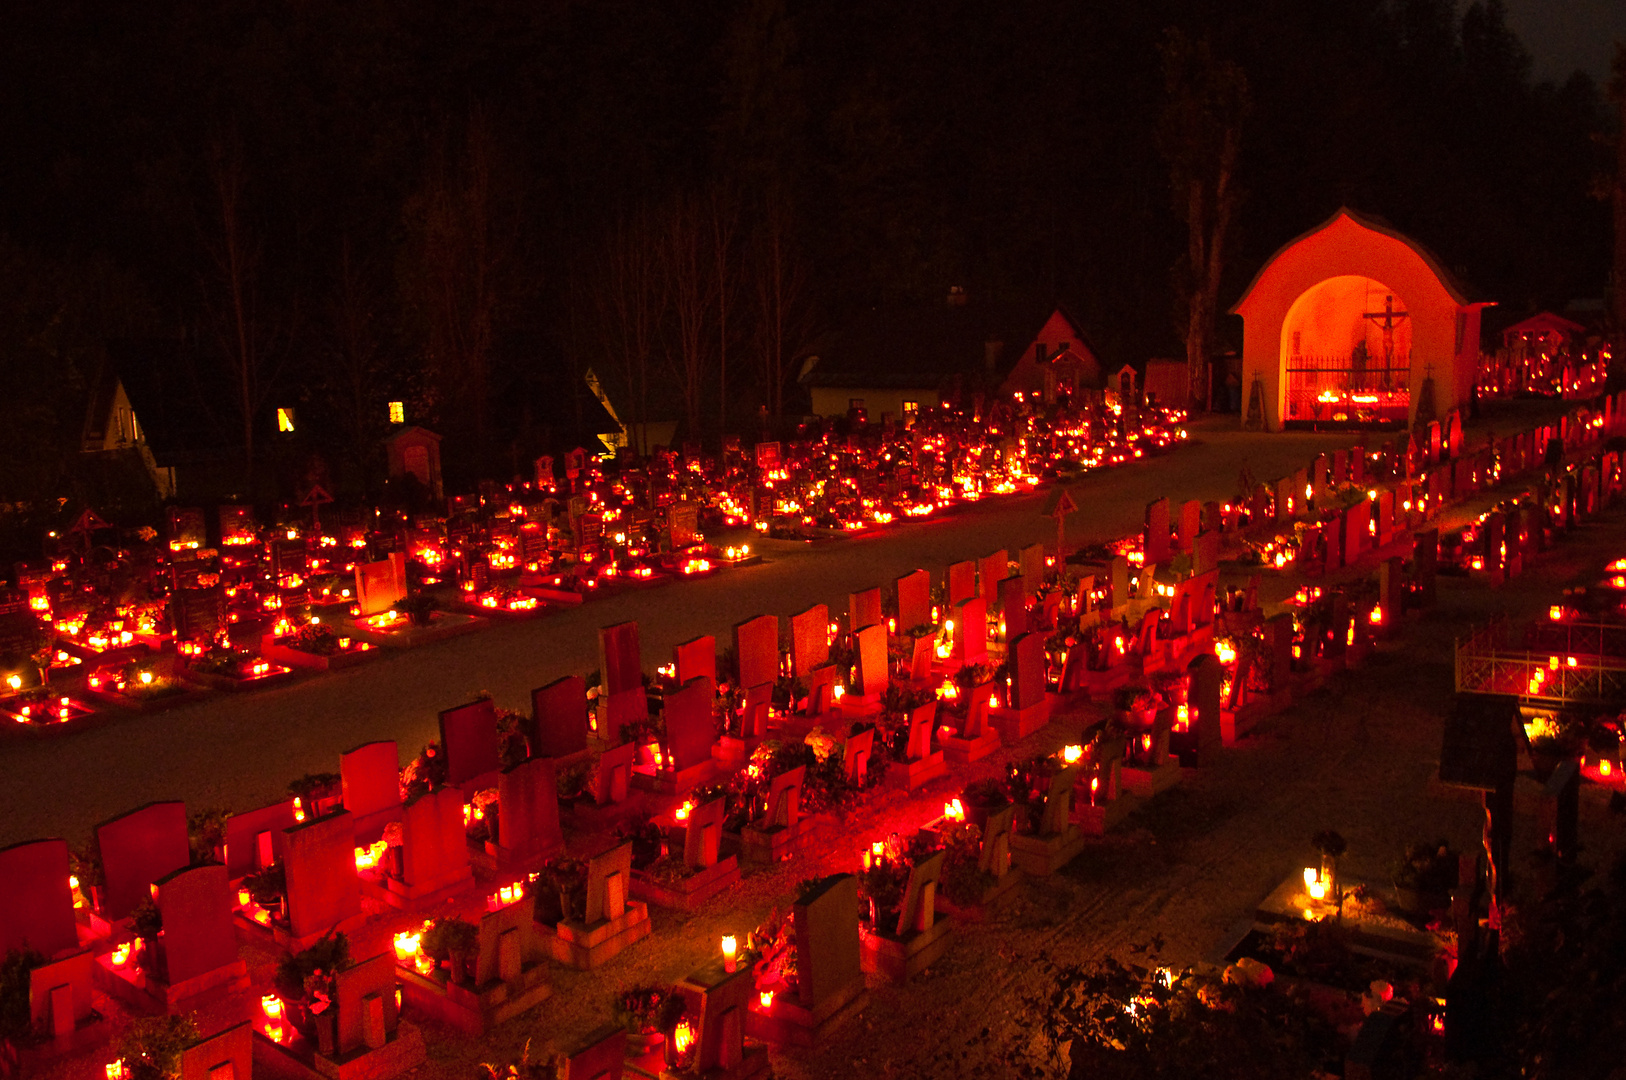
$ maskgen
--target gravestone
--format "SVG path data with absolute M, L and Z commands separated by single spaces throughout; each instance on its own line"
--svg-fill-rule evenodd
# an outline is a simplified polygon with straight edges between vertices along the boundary
M 366 618 L 388 611 L 407 595 L 406 556 L 405 552 L 395 552 L 386 559 L 377 562 L 358 564 L 355 569 L 355 590 L 360 616 Z
M 496 854 L 507 868 L 530 867 L 563 850 L 563 837 L 560 825 L 555 762 L 549 757 L 535 757 L 502 771 L 498 779 L 499 805 L 499 824 Z
M 1309 483 L 1312 491 L 1312 499 L 1319 506 L 1323 505 L 1328 493 L 1327 489 L 1329 470 L 1329 460 L 1325 454 L 1319 454 L 1312 460 Z
M 849 594 L 848 619 L 848 630 L 854 630 L 876 624 L 882 624 L 885 620 L 881 591 L 877 586 Z
M 894 931 L 898 937 L 930 930 L 936 924 L 935 895 L 946 853 L 938 852 L 912 867 Z
M 666 735 L 671 769 L 676 779 L 678 791 L 683 791 L 706 779 L 697 770 L 709 773 L 712 761 L 711 748 L 715 738 L 715 729 L 712 713 L 713 687 L 709 680 L 701 677 L 691 680 L 678 690 L 667 694 L 665 704 Z
M 33 1031 L 50 1035 L 60 1044 L 71 1039 L 79 1027 L 96 1019 L 93 973 L 96 958 L 90 949 L 81 950 L 29 970 L 29 1014 Z
M 804 611 L 791 617 L 793 671 L 800 678 L 807 678 L 814 669 L 824 666 L 829 660 L 829 622 L 827 606 L 816 604 Z
M 297 824 L 292 797 L 252 811 L 234 813 L 226 822 L 226 863 L 230 877 L 234 879 L 265 868 L 275 861 L 282 831 Z
M 715 638 L 709 634 L 673 646 L 673 655 L 676 683 L 681 686 L 696 678 L 705 678 L 714 689 L 717 683 Z
M 1395 539 L 1395 493 L 1391 490 L 1380 491 L 1378 502 L 1376 543 L 1379 548 L 1387 547 Z
M 862 731 L 849 736 L 843 746 L 844 772 L 849 783 L 861 787 L 867 773 L 870 757 L 872 753 L 875 733 L 875 728 L 867 728 Z
M 969 666 L 981 663 L 987 659 L 987 627 L 985 603 L 981 598 L 969 597 L 959 602 L 955 610 L 955 623 L 952 656 L 959 666 Z
M 685 826 L 683 857 L 685 863 L 691 870 L 704 870 L 718 863 L 723 824 L 724 799 L 719 797 L 707 801 L 691 810 Z
M 785 1017 L 791 1030 L 783 1041 L 806 1046 L 816 1045 L 819 1033 L 839 1019 L 857 1013 L 868 1000 L 861 959 L 856 878 L 850 874 L 838 874 L 822 879 L 796 902 L 791 913 L 797 953 L 797 990 L 795 1004 L 800 1008 Z
M 251 1080 L 253 1060 L 253 1030 L 249 1021 L 242 1021 L 181 1050 L 179 1080 Z
M 1432 607 L 1436 600 L 1436 580 L 1438 564 L 1438 528 L 1432 528 L 1416 533 L 1414 539 L 1414 554 L 1415 580 L 1418 588 L 1419 602 L 1425 607 Z
M 439 725 L 442 749 L 446 759 L 448 786 L 460 787 L 496 772 L 501 768 L 495 704 L 488 698 L 440 712 Z
M 1331 465 L 1330 482 L 1337 487 L 1349 481 L 1349 462 L 1350 452 L 1344 449 L 1336 449 L 1331 458 Z
M 1379 602 L 1382 613 L 1382 629 L 1387 634 L 1395 632 L 1403 613 L 1404 580 L 1403 561 L 1399 556 L 1392 556 L 1381 562 L 1379 570 Z
M 1027 632 L 1029 625 L 1027 606 L 1027 594 L 1022 577 L 1009 577 L 999 583 L 999 595 L 1005 628 L 1005 640 L 1009 642 Z
M 858 675 L 858 692 L 865 697 L 875 697 L 884 694 L 890 682 L 890 667 L 886 627 L 878 623 L 859 629 L 854 636 Z
M 1112 608 L 1121 608 L 1131 602 L 1129 566 L 1127 559 L 1120 555 L 1113 557 L 1109 564 L 1111 597 L 1110 598 Z
M 735 648 L 740 677 L 740 685 L 746 689 L 761 685 L 773 685 L 779 677 L 778 621 L 775 616 L 763 615 L 736 625 L 734 631 Z
M 32 947 L 48 958 L 78 945 L 71 888 L 69 883 L 70 861 L 68 844 L 60 838 L 19 843 L 0 849 L 0 958 L 13 949 Z
M 612 743 L 621 742 L 621 725 L 646 719 L 648 715 L 647 696 L 643 686 L 638 628 L 636 622 L 629 621 L 600 629 L 599 638 L 600 667 L 608 730 L 600 733 Z
M 673 988 L 682 997 L 694 1032 L 692 1076 L 745 1077 L 765 1071 L 768 1066 L 767 1052 L 759 1046 L 746 1047 L 744 1039 L 749 1009 L 755 995 L 754 978 L 748 965 L 728 973 L 721 964 L 713 964 L 691 974 Z
M 949 565 L 947 573 L 947 604 L 952 607 L 976 595 L 976 563 L 972 561 L 960 561 Z
M 1016 806 L 1009 805 L 988 815 L 984 828 L 979 856 L 979 871 L 992 875 L 996 880 L 1004 878 L 1011 868 L 1010 839 Z
M 1372 501 L 1363 500 L 1347 508 L 1344 517 L 1344 557 L 1346 564 L 1353 564 L 1369 545 Z
M 363 1051 L 381 1049 L 397 1031 L 399 1020 L 393 955 L 382 953 L 338 972 L 335 976 L 335 1006 L 337 1010 L 336 1057 L 341 1058 Z
M 163 944 L 166 961 L 168 985 L 177 993 L 189 981 L 198 979 L 193 994 L 231 980 L 232 973 L 242 979 L 246 988 L 246 970 L 238 957 L 231 895 L 226 868 L 218 863 L 180 869 L 152 884 L 152 893 L 163 919 Z M 222 969 L 230 969 L 221 978 Z
M 397 743 L 391 739 L 364 744 L 340 756 L 340 770 L 344 809 L 351 814 L 358 839 L 367 840 L 386 823 L 399 817 L 400 809 L 399 760 Z
M 472 874 L 464 824 L 463 797 L 456 787 L 444 786 L 420 796 L 405 805 L 402 821 L 402 871 L 400 880 L 389 879 L 390 889 L 414 901 L 471 882 Z
M 596 1030 L 558 1058 L 558 1080 L 622 1080 L 627 1052 L 627 1032 L 621 1024 L 610 1024 Z
M 1193 563 L 1194 573 L 1200 575 L 1215 571 L 1219 568 L 1221 556 L 1221 534 L 1217 531 L 1206 531 L 1198 534 L 1196 542 Z
M 1019 552 L 1019 571 L 1024 583 L 1024 589 L 1028 597 L 1035 596 L 1044 582 L 1047 568 L 1043 543 L 1036 543 L 1022 547 Z
M 630 785 L 632 768 L 636 757 L 636 748 L 630 743 L 623 743 L 607 749 L 597 756 L 593 789 L 596 804 L 601 807 L 627 800 Z
M 1190 730 L 1194 737 L 1196 751 L 1192 765 L 1208 765 L 1223 746 L 1223 722 L 1221 712 L 1222 685 L 1225 677 L 1224 667 L 1212 653 L 1204 653 L 1195 659 L 1188 668 L 1189 684 L 1187 704 Z
M 1281 525 L 1293 520 L 1300 505 L 1295 499 L 1295 491 L 1292 477 L 1282 477 L 1276 481 L 1274 495 L 1274 520 L 1276 524 Z
M 1003 549 L 991 553 L 977 560 L 978 586 L 978 595 L 991 604 L 997 599 L 997 591 L 999 584 L 1007 575 L 1009 563 L 1007 552 Z
M 917 570 L 896 580 L 896 588 L 898 600 L 897 634 L 906 635 L 918 627 L 931 625 L 930 577 L 925 570 Z
M 1367 455 L 1363 445 L 1350 449 L 1349 456 L 1349 470 L 1346 476 L 1350 482 L 1363 485 L 1366 481 L 1366 471 Z
M 1147 504 L 1143 537 L 1144 565 L 1149 568 L 1154 567 L 1167 561 L 1169 557 L 1170 523 L 1170 510 L 1168 498 L 1162 498 Z
M 96 837 L 102 860 L 105 886 L 104 901 L 105 915 L 110 920 L 122 919 L 148 897 L 151 883 L 190 864 L 191 856 L 185 808 L 183 802 L 154 802 L 96 826 Z
M 1190 500 L 1181 505 L 1180 513 L 1177 523 L 1179 547 L 1182 553 L 1194 554 L 1196 539 L 1200 531 L 1202 507 L 1198 501 Z
M 1046 670 L 1045 636 L 1042 632 L 1026 633 L 1013 641 L 1010 649 L 1011 708 L 1019 713 L 1047 705 L 1046 689 L 1047 685 Z
M 584 923 L 589 926 L 602 921 L 618 919 L 626 912 L 629 890 L 631 866 L 631 846 L 630 841 L 589 859 L 586 905 Z
M 292 936 L 300 941 L 313 940 L 331 929 L 342 926 L 360 914 L 360 903 L 354 856 L 355 839 L 353 821 L 348 812 L 342 811 L 325 817 L 311 819 L 283 830 L 281 844 L 286 880 L 287 912 Z M 461 844 L 461 805 L 459 801 L 459 840 Z M 441 789 L 457 799 L 455 789 Z
M 570 674 L 532 691 L 532 728 L 530 740 L 534 755 L 556 758 L 564 758 L 586 750 L 589 727 L 585 680 L 580 676 Z

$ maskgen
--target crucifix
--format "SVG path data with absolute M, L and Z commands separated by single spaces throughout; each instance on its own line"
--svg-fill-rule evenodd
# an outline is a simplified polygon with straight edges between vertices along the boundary
M 1408 318 L 1409 312 L 1394 310 L 1393 295 L 1387 295 L 1383 311 L 1363 313 L 1363 318 L 1372 321 L 1381 327 L 1384 363 L 1384 390 L 1391 389 L 1393 363 L 1395 346 L 1394 335 L 1397 320 Z

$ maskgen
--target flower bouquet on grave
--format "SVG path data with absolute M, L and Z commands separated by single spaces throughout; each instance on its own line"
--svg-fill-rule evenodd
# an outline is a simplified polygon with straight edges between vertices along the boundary
M 285 864 L 280 858 L 258 871 L 248 874 L 243 880 L 242 888 L 247 890 L 253 903 L 266 912 L 280 914 L 283 907 L 286 890 Z
M 192 865 L 196 866 L 224 862 L 227 824 L 232 815 L 230 811 L 217 808 L 209 808 L 189 813 L 187 817 L 190 849 Z
M 911 719 L 915 709 L 927 704 L 938 698 L 935 690 L 921 688 L 913 688 L 901 683 L 893 682 L 887 688 L 882 699 L 882 710 L 877 720 L 877 741 L 884 743 L 885 756 L 896 762 L 906 761 Z
M 286 1004 L 293 1025 L 324 1054 L 333 1054 L 337 1043 L 335 983 L 337 971 L 350 966 L 349 938 L 343 933 L 330 931 L 305 950 L 286 957 L 279 963 L 274 982 L 279 995 Z
M 618 842 L 631 842 L 632 847 L 631 858 L 632 866 L 635 870 L 644 871 L 668 854 L 667 832 L 660 822 L 646 812 L 639 817 L 616 826 L 615 832 Z
M 140 1017 L 133 1021 L 114 1047 L 115 1062 L 123 1066 L 121 1076 L 126 1080 L 176 1080 L 181 1074 L 182 1053 L 199 1040 L 199 1030 L 191 1017 L 175 1016 Z M 108 1076 L 114 1075 L 110 1066 Z
M 308 621 L 294 629 L 284 640 L 284 644 L 293 649 L 319 656 L 330 657 L 341 651 L 340 637 L 331 626 L 315 621 Z
M 659 1028 L 660 1013 L 671 992 L 669 987 L 645 984 L 622 990 L 615 997 L 613 1006 L 617 1022 L 626 1030 L 629 1050 L 639 1056 L 649 1052 L 662 1044 L 666 1038 Z
M 496 787 L 475 791 L 471 798 L 471 802 L 464 807 L 464 822 L 466 838 L 477 845 L 489 842 L 493 844 L 500 843 L 500 809 L 499 792 Z
M 884 841 L 876 841 L 863 854 L 864 865 L 857 877 L 860 922 L 872 933 L 894 937 L 910 875 L 915 865 L 938 851 L 938 839 L 933 833 L 923 830 L 912 834 L 906 842 L 895 832 Z
M 982 828 L 970 821 L 946 821 L 938 828 L 938 848 L 945 853 L 940 880 L 940 887 L 944 896 L 954 904 L 966 907 L 980 903 L 985 895 L 998 882 L 993 874 L 981 868 Z
M 130 917 L 132 931 L 137 940 L 137 962 L 142 970 L 156 979 L 163 980 L 166 967 L 160 945 L 160 939 L 163 929 L 162 914 L 155 901 L 149 896 L 143 899 L 132 911 Z
M 105 883 L 105 876 L 99 847 L 94 838 L 81 845 L 69 845 L 70 886 L 73 891 L 75 908 L 85 907 L 90 911 L 99 913 L 102 909 L 102 900 Z
M 341 808 L 342 802 L 342 782 L 339 773 L 310 773 L 291 781 L 287 786 L 287 794 L 294 799 L 295 820 L 303 821 L 322 817 Z
M 1009 799 L 1018 809 L 1013 819 L 1013 831 L 1024 834 L 1036 834 L 1042 819 L 1051 779 L 1063 766 L 1054 756 L 1038 756 L 1020 761 L 1007 763 L 1006 788 Z
M 967 822 L 974 824 L 980 829 L 985 828 L 989 817 L 1011 803 L 1011 799 L 1006 781 L 997 777 L 986 777 L 967 784 L 960 796 L 960 801 L 965 813 Z
M 32 1023 L 30 996 L 31 972 L 47 963 L 47 957 L 26 945 L 20 949 L 9 949 L 0 960 L 0 1048 L 9 1043 L 14 1046 L 30 1041 L 39 1035 Z
M 563 921 L 584 921 L 586 912 L 588 865 L 585 860 L 561 856 L 546 862 L 534 880 L 527 883 L 527 887 L 533 898 L 533 917 L 536 922 L 552 927 Z
M 949 714 L 962 721 L 966 718 L 969 712 L 972 689 L 990 681 L 994 676 L 995 666 L 985 661 L 963 666 L 958 669 L 939 695 L 944 708 Z
M 479 927 L 460 918 L 450 917 L 433 920 L 421 939 L 420 948 L 422 952 L 448 968 L 450 982 L 461 985 L 473 981 L 479 950 Z
M 528 741 L 524 733 L 528 718 L 515 711 L 500 707 L 495 707 L 498 738 L 498 751 L 500 767 L 506 769 L 527 761 L 531 755 Z
M 399 774 L 400 797 L 404 804 L 445 784 L 448 774 L 448 764 L 437 742 L 429 742 L 420 752 Z
M 434 619 L 439 605 L 435 597 L 425 592 L 419 591 L 410 594 L 395 603 L 390 610 L 409 619 L 412 625 L 421 627 L 429 625 Z

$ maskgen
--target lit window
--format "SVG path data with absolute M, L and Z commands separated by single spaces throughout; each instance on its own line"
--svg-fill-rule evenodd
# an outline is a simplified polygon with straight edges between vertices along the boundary
M 295 430 L 294 411 L 291 407 L 278 407 L 276 411 L 277 415 L 277 430 L 282 433 L 291 433 Z
M 861 398 L 849 398 L 849 409 L 861 409 L 865 407 L 865 399 Z
M 389 419 L 390 423 L 395 424 L 399 424 L 404 423 L 404 403 L 400 401 L 392 401 L 388 403 Z
M 902 403 L 902 412 L 905 417 L 909 418 L 913 418 L 917 416 L 919 411 L 919 402 L 915 401 L 905 400 Z

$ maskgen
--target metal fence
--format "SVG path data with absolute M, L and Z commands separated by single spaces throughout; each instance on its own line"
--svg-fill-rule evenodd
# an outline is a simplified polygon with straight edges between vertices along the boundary
M 1537 638 L 1546 644 L 1536 647 L 1510 645 L 1506 621 L 1498 621 L 1457 639 L 1455 653 L 1455 686 L 1458 693 L 1500 694 L 1540 703 L 1616 705 L 1626 700 L 1626 653 L 1619 651 L 1626 640 L 1626 628 L 1595 624 L 1568 624 L 1568 633 L 1562 633 L 1558 625 L 1542 629 Z

